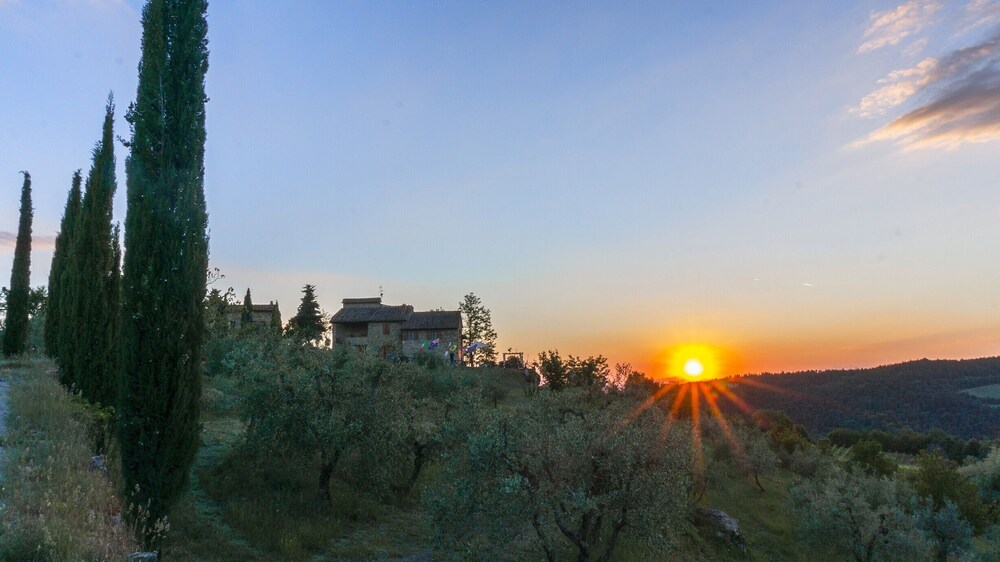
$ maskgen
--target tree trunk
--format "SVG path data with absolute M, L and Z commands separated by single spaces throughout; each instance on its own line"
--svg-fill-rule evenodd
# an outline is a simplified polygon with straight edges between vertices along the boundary
M 326 461 L 322 463 L 319 477 L 318 486 L 317 500 L 328 504 L 331 500 L 330 487 L 330 482 L 334 466 L 334 461 Z
M 414 457 L 413 464 L 406 491 L 411 491 L 417 480 L 424 464 L 426 457 L 425 452 L 427 445 L 414 441 L 413 445 Z

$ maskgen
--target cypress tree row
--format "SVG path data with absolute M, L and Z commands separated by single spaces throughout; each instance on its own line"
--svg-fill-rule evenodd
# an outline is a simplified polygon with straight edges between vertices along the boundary
M 122 475 L 126 493 L 155 520 L 165 515 L 184 490 L 199 442 L 199 405 L 208 247 L 207 218 L 203 188 L 205 125 L 205 75 L 207 68 L 206 0 L 150 0 L 143 9 L 142 54 L 136 100 L 126 116 L 133 129 L 127 161 L 127 212 L 124 237 L 125 249 L 122 285 L 121 361 L 119 387 L 119 431 Z M 148 547 L 155 537 L 148 534 L 144 538 Z
M 62 319 L 61 297 L 62 293 L 62 277 L 67 267 L 69 249 L 81 203 L 81 189 L 82 177 L 78 169 L 73 176 L 71 189 L 68 196 L 58 235 L 55 241 L 55 247 L 48 282 L 48 299 L 44 330 L 45 351 L 48 356 L 54 358 L 59 358 L 59 332 Z M 62 380 L 64 372 L 60 369 L 60 380 L 68 386 L 67 381 Z
M 23 170 L 24 180 L 21 196 L 19 224 L 11 276 L 2 346 L 3 356 L 8 357 L 19 355 L 25 352 L 28 333 L 29 319 L 30 265 L 31 234 L 33 213 L 30 189 L 31 185 L 30 174 Z
M 113 126 L 114 110 L 113 98 L 109 94 L 101 139 L 94 148 L 93 163 L 88 176 L 74 235 L 69 244 L 70 249 L 68 271 L 73 282 L 62 288 L 67 297 L 66 306 L 62 311 L 62 320 L 67 336 L 62 342 L 71 344 L 60 356 L 69 359 L 62 367 L 68 370 L 67 376 L 76 386 L 88 401 L 108 406 L 116 402 L 115 384 L 117 376 L 119 294 L 114 277 L 118 275 L 112 231 L 112 215 L 113 199 L 116 188 Z

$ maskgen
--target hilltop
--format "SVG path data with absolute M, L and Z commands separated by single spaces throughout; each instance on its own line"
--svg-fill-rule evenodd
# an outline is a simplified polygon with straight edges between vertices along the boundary
M 811 433 L 822 434 L 836 428 L 928 431 L 936 429 L 964 438 L 997 438 L 1000 425 L 1000 400 L 990 387 L 1000 383 L 1000 356 L 968 360 L 919 360 L 865 369 L 812 371 L 747 375 L 723 379 L 732 393 L 756 409 L 783 410 Z M 724 412 L 734 413 L 739 409 L 732 401 L 721 398 L 719 404 Z

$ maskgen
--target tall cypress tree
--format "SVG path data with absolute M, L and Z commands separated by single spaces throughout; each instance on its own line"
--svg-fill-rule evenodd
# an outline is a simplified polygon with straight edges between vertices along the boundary
M 30 264 L 31 235 L 33 212 L 31 200 L 31 185 L 30 174 L 25 170 L 21 198 L 19 224 L 11 275 L 11 281 L 7 304 L 5 327 L 3 335 L 2 350 L 4 357 L 10 357 L 24 353 L 27 341 L 29 320 Z
M 254 321 L 253 310 L 253 306 L 250 289 L 248 287 L 243 303 L 243 309 L 241 313 L 241 328 L 245 329 L 249 329 L 252 325 Z
M 63 313 L 69 329 L 72 346 L 61 355 L 69 357 L 69 373 L 86 400 L 105 405 L 112 405 L 116 402 L 115 384 L 117 376 L 116 368 L 119 351 L 117 344 L 119 296 L 112 277 L 117 274 L 115 259 L 117 249 L 113 247 L 112 224 L 113 199 L 116 188 L 113 128 L 114 110 L 113 97 L 109 95 L 101 139 L 94 148 L 93 163 L 88 176 L 74 236 L 70 243 L 70 270 L 75 281 L 64 289 L 68 296 L 68 306 Z
M 59 350 L 59 331 L 63 313 L 60 304 L 62 289 L 61 278 L 67 266 L 69 249 L 81 203 L 81 191 L 82 177 L 79 169 L 73 175 L 72 186 L 69 192 L 60 227 L 55 243 L 55 248 L 48 281 L 48 300 L 45 320 L 44 335 L 45 350 L 48 357 L 58 358 Z M 60 371 L 61 378 L 64 373 Z
M 199 406 L 208 246 L 204 188 L 205 95 L 204 82 L 207 65 L 206 0 L 150 0 L 143 9 L 142 54 L 136 100 L 126 116 L 133 129 L 127 163 L 127 212 L 124 237 L 125 249 L 122 284 L 122 308 L 119 431 L 123 483 L 134 504 L 145 506 L 153 520 L 164 516 L 188 484 L 189 471 L 199 444 Z M 144 539 L 149 545 L 154 537 L 147 535 Z

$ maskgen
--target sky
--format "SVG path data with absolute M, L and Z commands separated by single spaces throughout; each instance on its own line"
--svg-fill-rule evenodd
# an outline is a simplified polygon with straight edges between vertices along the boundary
M 471 291 L 491 310 L 500 350 L 606 356 L 655 376 L 667 376 L 675 349 L 696 343 L 716 352 L 720 374 L 871 366 L 921 358 L 1000 356 L 1000 0 L 911 2 L 600 2 L 211 2 L 205 190 L 210 218 L 211 261 L 240 298 L 249 286 L 255 303 L 278 300 L 285 320 L 294 314 L 304 284 L 314 284 L 322 309 L 336 313 L 343 298 L 383 295 L 385 303 L 452 309 Z M 106 0 L 0 0 L 0 275 L 11 269 L 22 169 L 32 175 L 34 208 L 32 285 L 44 285 L 73 170 L 88 170 L 109 90 L 117 103 L 116 135 L 130 136 L 124 113 L 136 92 L 141 2 Z M 125 148 L 117 145 L 116 221 L 124 222 Z

